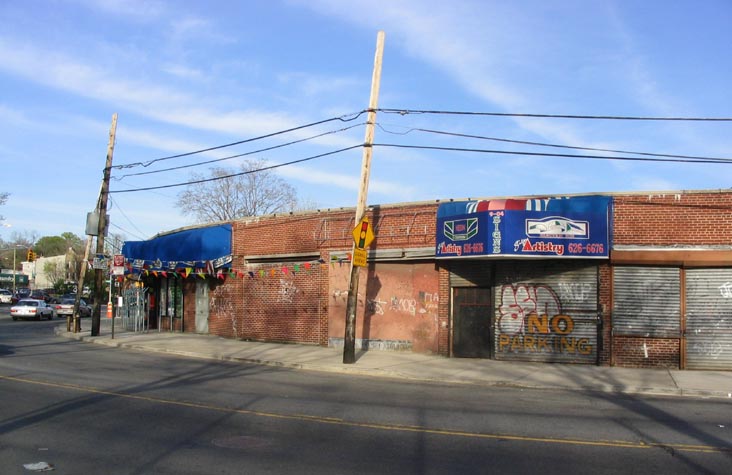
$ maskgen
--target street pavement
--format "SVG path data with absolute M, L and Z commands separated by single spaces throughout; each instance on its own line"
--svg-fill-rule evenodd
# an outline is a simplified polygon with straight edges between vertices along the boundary
M 658 369 L 639 369 L 586 365 L 508 362 L 482 359 L 448 358 L 442 356 L 377 350 L 361 351 L 356 349 L 356 363 L 342 364 L 343 350 L 310 345 L 267 343 L 235 340 L 216 336 L 153 330 L 145 332 L 124 331 L 120 318 L 116 318 L 112 336 L 112 319 L 102 318 L 99 336 L 90 336 L 90 319 L 83 319 L 82 331 L 78 333 L 67 332 L 65 324 L 55 327 L 55 333 L 59 336 L 112 347 L 135 349 L 141 351 L 308 370 L 441 383 L 523 388 L 595 391 L 610 393 L 703 397 L 732 399 L 732 371 L 713 371 Z

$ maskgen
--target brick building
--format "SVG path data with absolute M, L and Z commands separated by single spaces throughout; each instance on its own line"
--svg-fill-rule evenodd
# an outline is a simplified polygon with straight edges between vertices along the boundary
M 662 193 L 622 193 L 551 198 L 537 197 L 409 203 L 369 207 L 367 214 L 376 237 L 369 248 L 367 266 L 362 268 L 357 303 L 356 348 L 422 352 L 454 357 L 645 367 L 732 369 L 732 191 L 721 190 Z M 333 209 L 249 218 L 225 224 L 230 234 L 218 233 L 214 252 L 205 255 L 195 246 L 182 255 L 176 237 L 179 233 L 207 233 L 208 226 L 170 232 L 147 241 L 124 244 L 131 277 L 149 289 L 150 316 L 161 329 L 215 334 L 228 338 L 342 347 L 343 343 L 354 221 L 354 209 Z

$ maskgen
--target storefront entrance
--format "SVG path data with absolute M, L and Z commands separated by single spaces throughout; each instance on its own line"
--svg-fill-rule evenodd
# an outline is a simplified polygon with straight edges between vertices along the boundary
M 491 357 L 491 333 L 492 323 L 491 318 L 493 311 L 491 300 L 491 288 L 475 288 L 455 287 L 453 291 L 453 355 L 457 357 L 464 357 L 487 358 Z

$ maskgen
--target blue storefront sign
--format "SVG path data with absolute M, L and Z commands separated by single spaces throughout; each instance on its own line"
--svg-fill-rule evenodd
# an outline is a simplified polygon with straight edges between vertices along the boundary
M 584 196 L 559 198 L 490 200 L 442 203 L 438 209 L 437 218 L 436 258 L 491 257 L 516 258 L 526 257 L 531 258 L 608 258 L 610 253 L 612 230 L 612 198 L 607 196 Z

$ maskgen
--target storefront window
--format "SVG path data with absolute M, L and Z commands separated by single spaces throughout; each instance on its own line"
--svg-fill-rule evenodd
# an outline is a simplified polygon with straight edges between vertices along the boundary
M 160 289 L 158 306 L 159 314 L 162 316 L 166 316 L 170 315 L 168 312 L 168 304 L 167 306 L 168 298 L 168 281 L 161 278 L 160 283 Z

